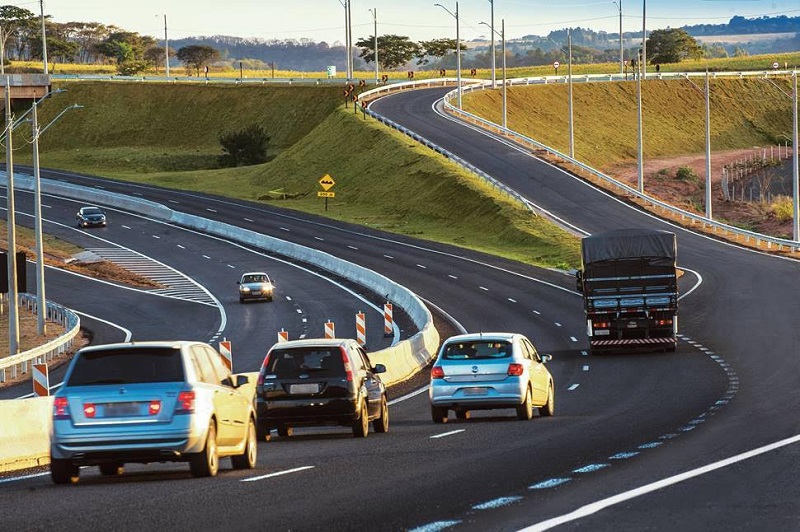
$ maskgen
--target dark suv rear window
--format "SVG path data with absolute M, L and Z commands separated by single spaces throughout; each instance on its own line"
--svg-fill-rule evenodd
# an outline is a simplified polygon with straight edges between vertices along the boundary
M 280 378 L 296 378 L 303 374 L 313 377 L 344 377 L 345 373 L 341 350 L 337 347 L 323 348 L 307 347 L 309 348 L 277 349 L 270 354 L 267 367 L 263 371 L 267 374 L 273 374 Z
M 444 359 L 458 360 L 459 359 L 487 359 L 506 358 L 511 356 L 512 352 L 512 345 L 508 342 L 501 341 L 495 342 L 482 340 L 478 341 L 452 343 L 446 346 L 443 355 Z
M 79 354 L 67 385 L 72 386 L 96 384 L 122 384 L 168 382 L 179 382 L 184 380 L 184 372 L 180 350 L 172 348 L 143 348 L 139 349 L 113 349 Z

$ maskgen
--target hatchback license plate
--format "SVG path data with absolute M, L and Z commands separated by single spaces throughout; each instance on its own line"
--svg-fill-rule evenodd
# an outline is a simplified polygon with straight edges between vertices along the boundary
M 467 388 L 463 391 L 465 395 L 474 396 L 479 396 L 486 395 L 488 391 L 487 388 L 477 387 L 473 387 L 471 388 Z
M 319 384 L 293 384 L 289 386 L 289 394 L 311 394 L 319 392 Z
M 134 416 L 139 414 L 140 409 L 138 403 L 134 402 L 121 402 L 119 403 L 108 403 L 104 406 L 103 415 L 106 417 L 111 417 Z

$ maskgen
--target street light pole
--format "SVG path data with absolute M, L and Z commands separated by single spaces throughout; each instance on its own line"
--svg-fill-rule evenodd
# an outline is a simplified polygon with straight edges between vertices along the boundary
M 503 113 L 503 119 L 502 124 L 503 128 L 507 128 L 507 85 L 506 62 L 506 43 L 504 25 L 504 19 L 502 19 L 501 23 L 502 35 L 501 33 L 502 43 L 502 50 L 503 58 L 502 62 L 503 78 L 503 97 L 502 99 L 503 103 L 502 107 Z
M 643 10 L 642 21 L 643 25 L 642 34 L 642 46 L 641 69 L 642 74 L 646 79 L 646 65 L 647 61 L 646 48 L 646 0 L 642 0 L 643 2 Z
M 800 209 L 798 197 L 800 192 L 800 177 L 798 149 L 798 144 L 800 141 L 798 133 L 798 86 L 797 73 L 796 69 L 793 73 L 793 147 L 793 237 L 795 242 L 800 242 Z
M 637 189 L 639 193 L 644 193 L 643 174 L 643 130 L 642 93 L 641 74 L 636 75 L 637 87 L 637 115 L 638 137 L 638 151 L 637 155 L 638 165 L 638 170 Z M 641 70 L 641 57 L 637 66 Z
M 35 198 L 34 215 L 36 246 L 36 271 L 37 293 L 37 334 L 46 335 L 46 303 L 44 273 L 44 262 L 42 232 L 41 195 L 39 150 L 39 137 L 40 133 L 38 121 L 37 102 L 32 103 L 32 129 L 34 192 Z
M 489 0 L 491 7 L 491 20 L 490 18 L 491 26 L 491 74 L 492 88 L 495 89 L 496 87 L 496 56 L 495 41 L 494 18 L 494 0 Z
M 624 55 L 623 32 L 623 21 L 622 0 L 614 0 L 614 3 L 618 6 L 619 10 L 619 37 L 620 45 L 619 43 L 620 55 L 619 63 L 620 65 L 620 73 L 623 74 L 624 72 Z
M 43 7 L 43 0 L 40 0 L 41 27 L 42 35 L 42 46 L 43 68 L 43 72 L 46 76 L 48 73 L 48 64 L 47 51 L 46 38 L 45 21 Z
M 13 156 L 12 137 L 13 123 L 10 92 L 10 76 L 6 76 L 5 85 L 6 143 L 7 204 L 7 220 L 8 248 L 7 253 L 8 275 L 9 319 L 9 357 L 18 353 L 20 336 L 19 335 L 18 299 L 17 286 L 16 249 L 14 184 L 13 169 Z
M 711 178 L 711 143 L 710 120 L 710 86 L 708 69 L 706 69 L 705 84 L 705 101 L 706 123 L 706 188 L 705 192 L 706 212 L 706 217 L 712 220 L 712 201 Z
M 164 28 L 165 50 L 165 75 L 167 78 L 170 77 L 169 54 L 169 44 L 168 37 L 167 20 L 167 16 L 168 15 L 164 14 Z
M 568 104 L 569 116 L 569 154 L 570 158 L 574 159 L 574 128 L 573 105 L 572 61 L 572 44 L 571 31 L 568 30 L 568 93 L 569 102 Z
M 461 70 L 461 60 L 460 37 L 459 10 L 458 2 L 455 3 L 455 13 L 452 12 L 440 3 L 433 4 L 442 8 L 456 20 L 456 46 L 457 68 L 457 82 L 458 104 L 458 108 L 462 109 L 462 93 Z
M 372 13 L 374 22 L 374 51 L 375 73 L 375 81 L 376 87 L 379 83 L 379 69 L 378 46 L 377 23 L 377 7 L 369 10 Z
M 502 43 L 502 53 L 503 57 L 502 66 L 503 85 L 502 96 L 502 127 L 507 129 L 507 98 L 506 55 L 505 30 L 504 29 L 504 19 L 501 20 L 501 30 L 500 34 Z M 480 24 L 490 27 L 488 23 L 482 22 Z M 491 30 L 493 34 L 498 33 L 494 30 Z

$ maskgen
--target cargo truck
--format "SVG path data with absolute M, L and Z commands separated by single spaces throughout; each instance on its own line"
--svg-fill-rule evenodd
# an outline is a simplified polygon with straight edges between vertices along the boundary
M 587 236 L 581 240 L 582 269 L 577 271 L 577 288 L 583 295 L 591 353 L 596 354 L 640 348 L 674 352 L 677 342 L 677 319 L 678 295 L 675 234 L 667 231 L 643 229 L 619 229 Z

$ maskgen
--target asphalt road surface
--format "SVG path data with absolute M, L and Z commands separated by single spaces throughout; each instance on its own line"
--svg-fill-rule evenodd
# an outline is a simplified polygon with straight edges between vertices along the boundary
M 680 340 L 677 352 L 587 357 L 581 302 L 570 276 L 442 245 L 426 243 L 250 203 L 56 173 L 51 176 L 138 195 L 186 211 L 319 248 L 388 275 L 447 312 L 467 330 L 511 330 L 528 334 L 542 353 L 555 355 L 549 366 L 556 383 L 556 416 L 516 421 L 513 410 L 478 413 L 470 420 L 433 425 L 425 392 L 392 402 L 390 433 L 356 441 L 347 429 L 303 429 L 290 438 L 261 443 L 256 471 L 222 471 L 216 479 L 191 479 L 185 464 L 130 466 L 122 477 L 110 479 L 87 467 L 78 486 L 55 487 L 43 472 L 0 479 L 0 507 L 5 525 L 18 530 L 36 528 L 222 530 L 235 526 L 285 530 L 512 530 L 560 525 L 565 529 L 793 529 L 800 525 L 795 444 L 799 336 L 794 323 L 798 309 L 798 263 L 744 250 L 690 233 L 637 210 L 520 151 L 432 112 L 441 91 L 431 90 L 392 96 L 374 103 L 372 108 L 466 159 L 540 205 L 589 233 L 628 226 L 670 229 L 678 234 L 679 264 L 689 272 L 681 280 Z M 159 261 L 188 271 L 197 261 L 165 247 Z M 230 317 L 245 333 L 258 327 L 240 316 Z M 220 277 L 211 293 L 224 293 Z M 140 238 L 154 239 L 149 225 Z

